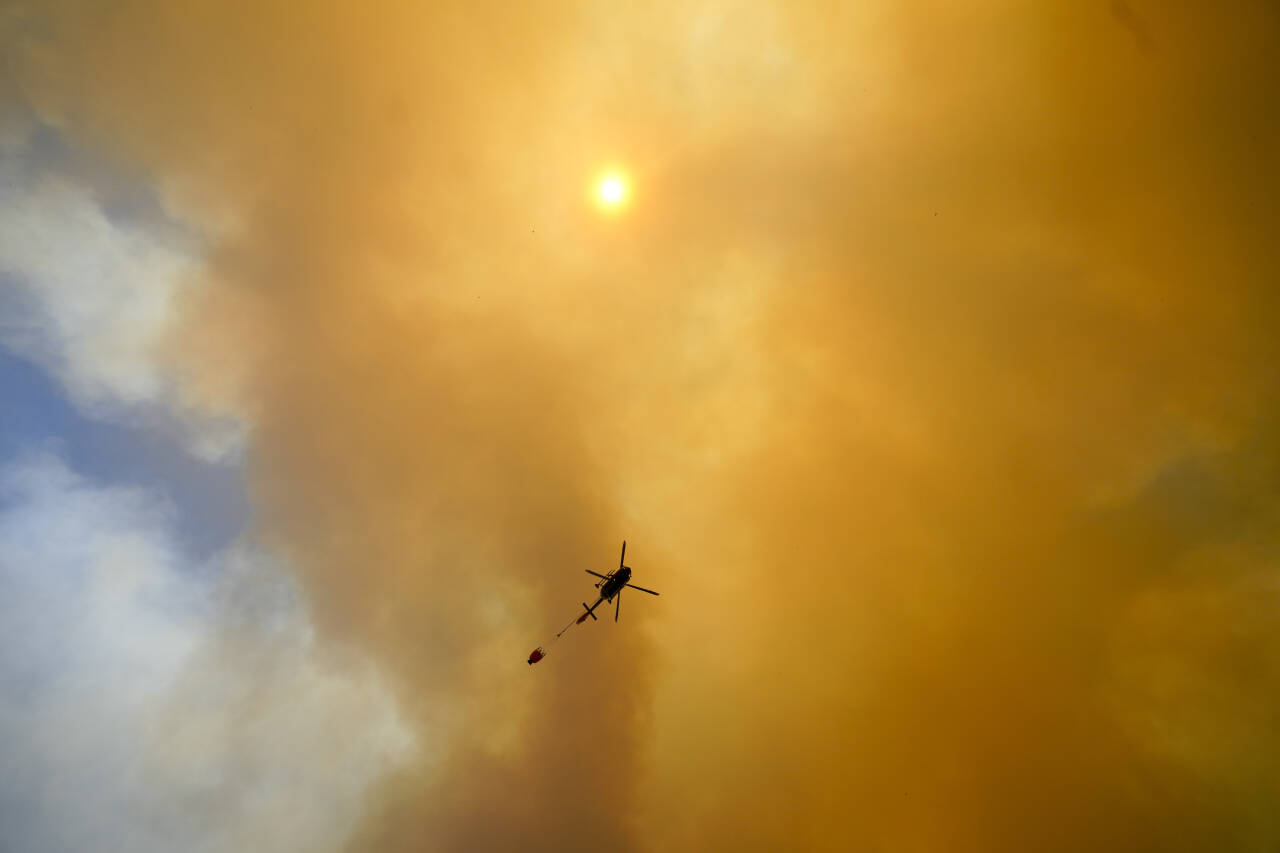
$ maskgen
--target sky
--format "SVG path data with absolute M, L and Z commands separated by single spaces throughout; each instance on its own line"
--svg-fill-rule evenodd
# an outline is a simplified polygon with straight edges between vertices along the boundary
M 0 1 L 0 850 L 614 851 L 1273 850 L 1280 844 L 1280 328 L 1280 95 L 1271 83 L 1280 10 L 1264 0 L 939 3 L 332 3 Z M 586 622 L 550 643 L 625 540 L 635 581 L 662 595 L 626 594 L 620 621 Z M 596 190 L 609 172 L 626 179 L 626 204 L 606 209 Z

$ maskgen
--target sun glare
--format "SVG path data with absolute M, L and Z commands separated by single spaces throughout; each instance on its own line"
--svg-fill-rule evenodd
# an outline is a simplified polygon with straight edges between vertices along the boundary
M 628 187 L 624 178 L 616 173 L 611 173 L 602 177 L 597 188 L 597 197 L 600 204 L 604 207 L 610 209 L 617 209 L 625 204 L 628 194 Z

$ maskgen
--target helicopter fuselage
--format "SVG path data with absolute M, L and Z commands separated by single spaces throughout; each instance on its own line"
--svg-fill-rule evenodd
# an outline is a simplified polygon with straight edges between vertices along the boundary
M 600 590 L 600 597 L 597 604 L 601 601 L 607 601 L 611 602 L 615 595 L 629 582 L 632 570 L 628 567 L 623 567 L 614 572 L 596 585 Z

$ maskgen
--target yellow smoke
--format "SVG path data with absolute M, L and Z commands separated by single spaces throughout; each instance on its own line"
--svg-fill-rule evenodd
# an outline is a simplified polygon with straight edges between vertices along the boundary
M 140 3 L 33 7 L 10 29 L 18 91 L 49 123 L 153 175 L 175 213 L 211 235 L 205 286 L 168 351 L 189 377 L 187 391 L 235 408 L 252 423 L 248 463 L 261 537 L 292 559 L 322 632 L 365 648 L 393 675 L 425 748 L 422 765 L 379 786 L 351 849 L 740 850 L 1270 849 L 1276 842 L 1273 707 L 1280 642 L 1269 605 L 1277 556 L 1274 535 L 1277 101 L 1265 80 L 1277 15 L 1263 4 L 947 4 L 650 4 L 619 10 L 598 5 Z M 625 536 L 636 581 L 664 595 L 624 600 L 622 622 L 589 623 L 534 669 L 524 657 L 566 619 Z M 604 162 L 625 165 L 636 192 L 623 215 L 604 217 L 581 194 Z

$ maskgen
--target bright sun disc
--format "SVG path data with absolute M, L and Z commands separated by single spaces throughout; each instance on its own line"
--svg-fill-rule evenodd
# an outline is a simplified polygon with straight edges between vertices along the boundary
M 618 175 L 609 175 L 602 179 L 599 185 L 598 192 L 600 200 L 604 205 L 611 207 L 619 206 L 626 199 L 627 189 L 625 181 Z

